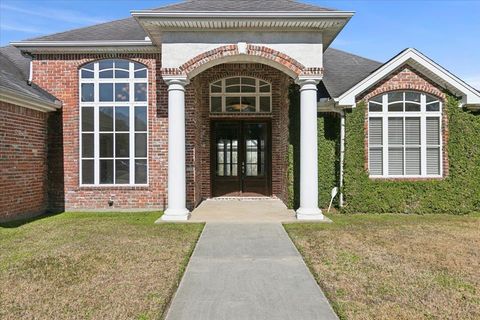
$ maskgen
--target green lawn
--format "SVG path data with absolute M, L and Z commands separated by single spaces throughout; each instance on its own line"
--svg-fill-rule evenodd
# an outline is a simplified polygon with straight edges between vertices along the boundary
M 334 224 L 286 224 L 285 228 L 301 253 L 341 319 L 480 319 L 480 214 L 466 216 L 436 215 L 329 215 Z
M 178 284 L 191 253 L 203 228 L 202 224 L 169 224 L 155 225 L 154 222 L 162 213 L 67 213 L 36 220 L 19 226 L 11 225 L 0 225 L 0 319 L 156 319 L 161 318 Z

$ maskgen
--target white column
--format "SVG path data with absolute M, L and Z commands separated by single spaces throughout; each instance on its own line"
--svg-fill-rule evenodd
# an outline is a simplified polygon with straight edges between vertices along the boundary
M 300 183 L 300 207 L 297 211 L 297 219 L 302 220 L 323 220 L 325 219 L 318 205 L 318 158 L 317 103 L 317 85 L 321 79 L 309 77 L 299 77 L 295 82 L 300 85 Z
M 185 221 L 189 219 L 190 213 L 186 206 L 186 181 L 185 120 L 185 87 L 188 83 L 188 79 L 184 76 L 178 76 L 174 77 L 163 77 L 168 86 L 168 206 L 162 217 L 163 221 Z

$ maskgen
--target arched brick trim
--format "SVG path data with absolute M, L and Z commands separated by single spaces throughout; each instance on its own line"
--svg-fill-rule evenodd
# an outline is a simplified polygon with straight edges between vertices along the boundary
M 244 56 L 253 57 L 252 62 L 257 63 L 262 63 L 262 60 L 271 63 L 266 63 L 283 71 L 284 71 L 292 77 L 297 77 L 301 75 L 317 75 L 321 76 L 323 73 L 323 68 L 307 68 L 298 61 L 283 53 L 268 47 L 248 44 L 246 48 L 245 52 L 240 52 L 237 45 L 225 45 L 203 53 L 189 60 L 178 68 L 166 68 L 162 69 L 162 75 L 186 75 L 190 74 L 196 70 L 209 63 L 216 61 L 220 63 L 231 62 L 235 62 L 233 58 L 232 61 L 228 61 L 228 57 L 240 57 Z M 260 59 L 255 59 L 256 57 Z
M 424 92 L 428 93 L 437 97 L 443 101 L 446 99 L 446 95 L 441 88 L 429 79 L 412 67 L 407 64 L 399 68 L 390 75 L 378 83 L 372 88 L 365 92 L 357 98 L 357 101 L 363 100 L 367 101 L 371 98 L 389 91 L 412 90 Z
M 259 56 L 278 63 L 286 67 L 291 70 L 298 75 L 302 74 L 305 69 L 306 69 L 301 63 L 285 54 L 270 48 L 264 46 L 252 45 L 247 45 L 247 54 L 253 56 Z
M 373 87 L 363 93 L 357 98 L 357 102 L 364 101 L 366 105 L 365 111 L 364 126 L 365 139 L 364 142 L 364 153 L 365 157 L 364 168 L 368 171 L 368 122 L 369 115 L 368 108 L 368 101 L 375 96 L 383 94 L 387 92 L 411 90 L 427 93 L 437 97 L 443 102 L 442 127 L 443 153 L 442 157 L 443 165 L 443 178 L 447 177 L 449 173 L 448 148 L 448 138 L 449 134 L 447 113 L 445 107 L 446 95 L 441 87 L 436 84 L 421 73 L 406 63 L 383 80 L 379 82 Z M 397 178 L 393 180 L 405 180 L 409 181 L 422 180 L 430 180 L 433 178 Z

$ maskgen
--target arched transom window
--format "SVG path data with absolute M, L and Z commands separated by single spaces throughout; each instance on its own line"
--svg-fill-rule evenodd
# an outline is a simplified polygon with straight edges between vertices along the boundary
M 368 131 L 369 147 L 369 170 L 370 176 L 387 177 L 442 177 L 442 104 L 439 99 L 426 93 L 410 91 L 394 91 L 377 96 L 369 100 L 369 127 Z
M 210 88 L 210 109 L 212 113 L 267 113 L 271 112 L 272 107 L 271 88 L 271 84 L 262 80 L 250 77 L 230 77 L 211 83 Z
M 148 91 L 147 68 L 142 64 L 126 60 L 114 59 L 116 60 L 105 60 L 89 63 L 80 69 L 80 173 L 80 185 L 146 185 L 148 181 L 148 111 Z

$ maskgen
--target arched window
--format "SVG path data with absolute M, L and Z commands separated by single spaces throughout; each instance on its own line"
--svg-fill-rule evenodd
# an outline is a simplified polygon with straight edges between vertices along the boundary
M 442 104 L 439 99 L 426 93 L 411 91 L 395 91 L 382 94 L 369 100 L 369 127 L 368 131 L 369 147 L 369 168 L 370 176 L 387 177 L 442 177 Z
M 271 106 L 272 102 L 271 95 L 271 84 L 262 80 L 250 77 L 232 77 L 213 82 L 210 86 L 210 111 L 213 113 L 267 113 L 271 112 Z
M 80 156 L 81 162 L 80 169 L 81 185 L 146 185 L 148 181 L 148 94 L 147 68 L 143 64 L 126 60 L 116 59 L 112 60 L 103 60 L 87 64 L 80 69 Z

